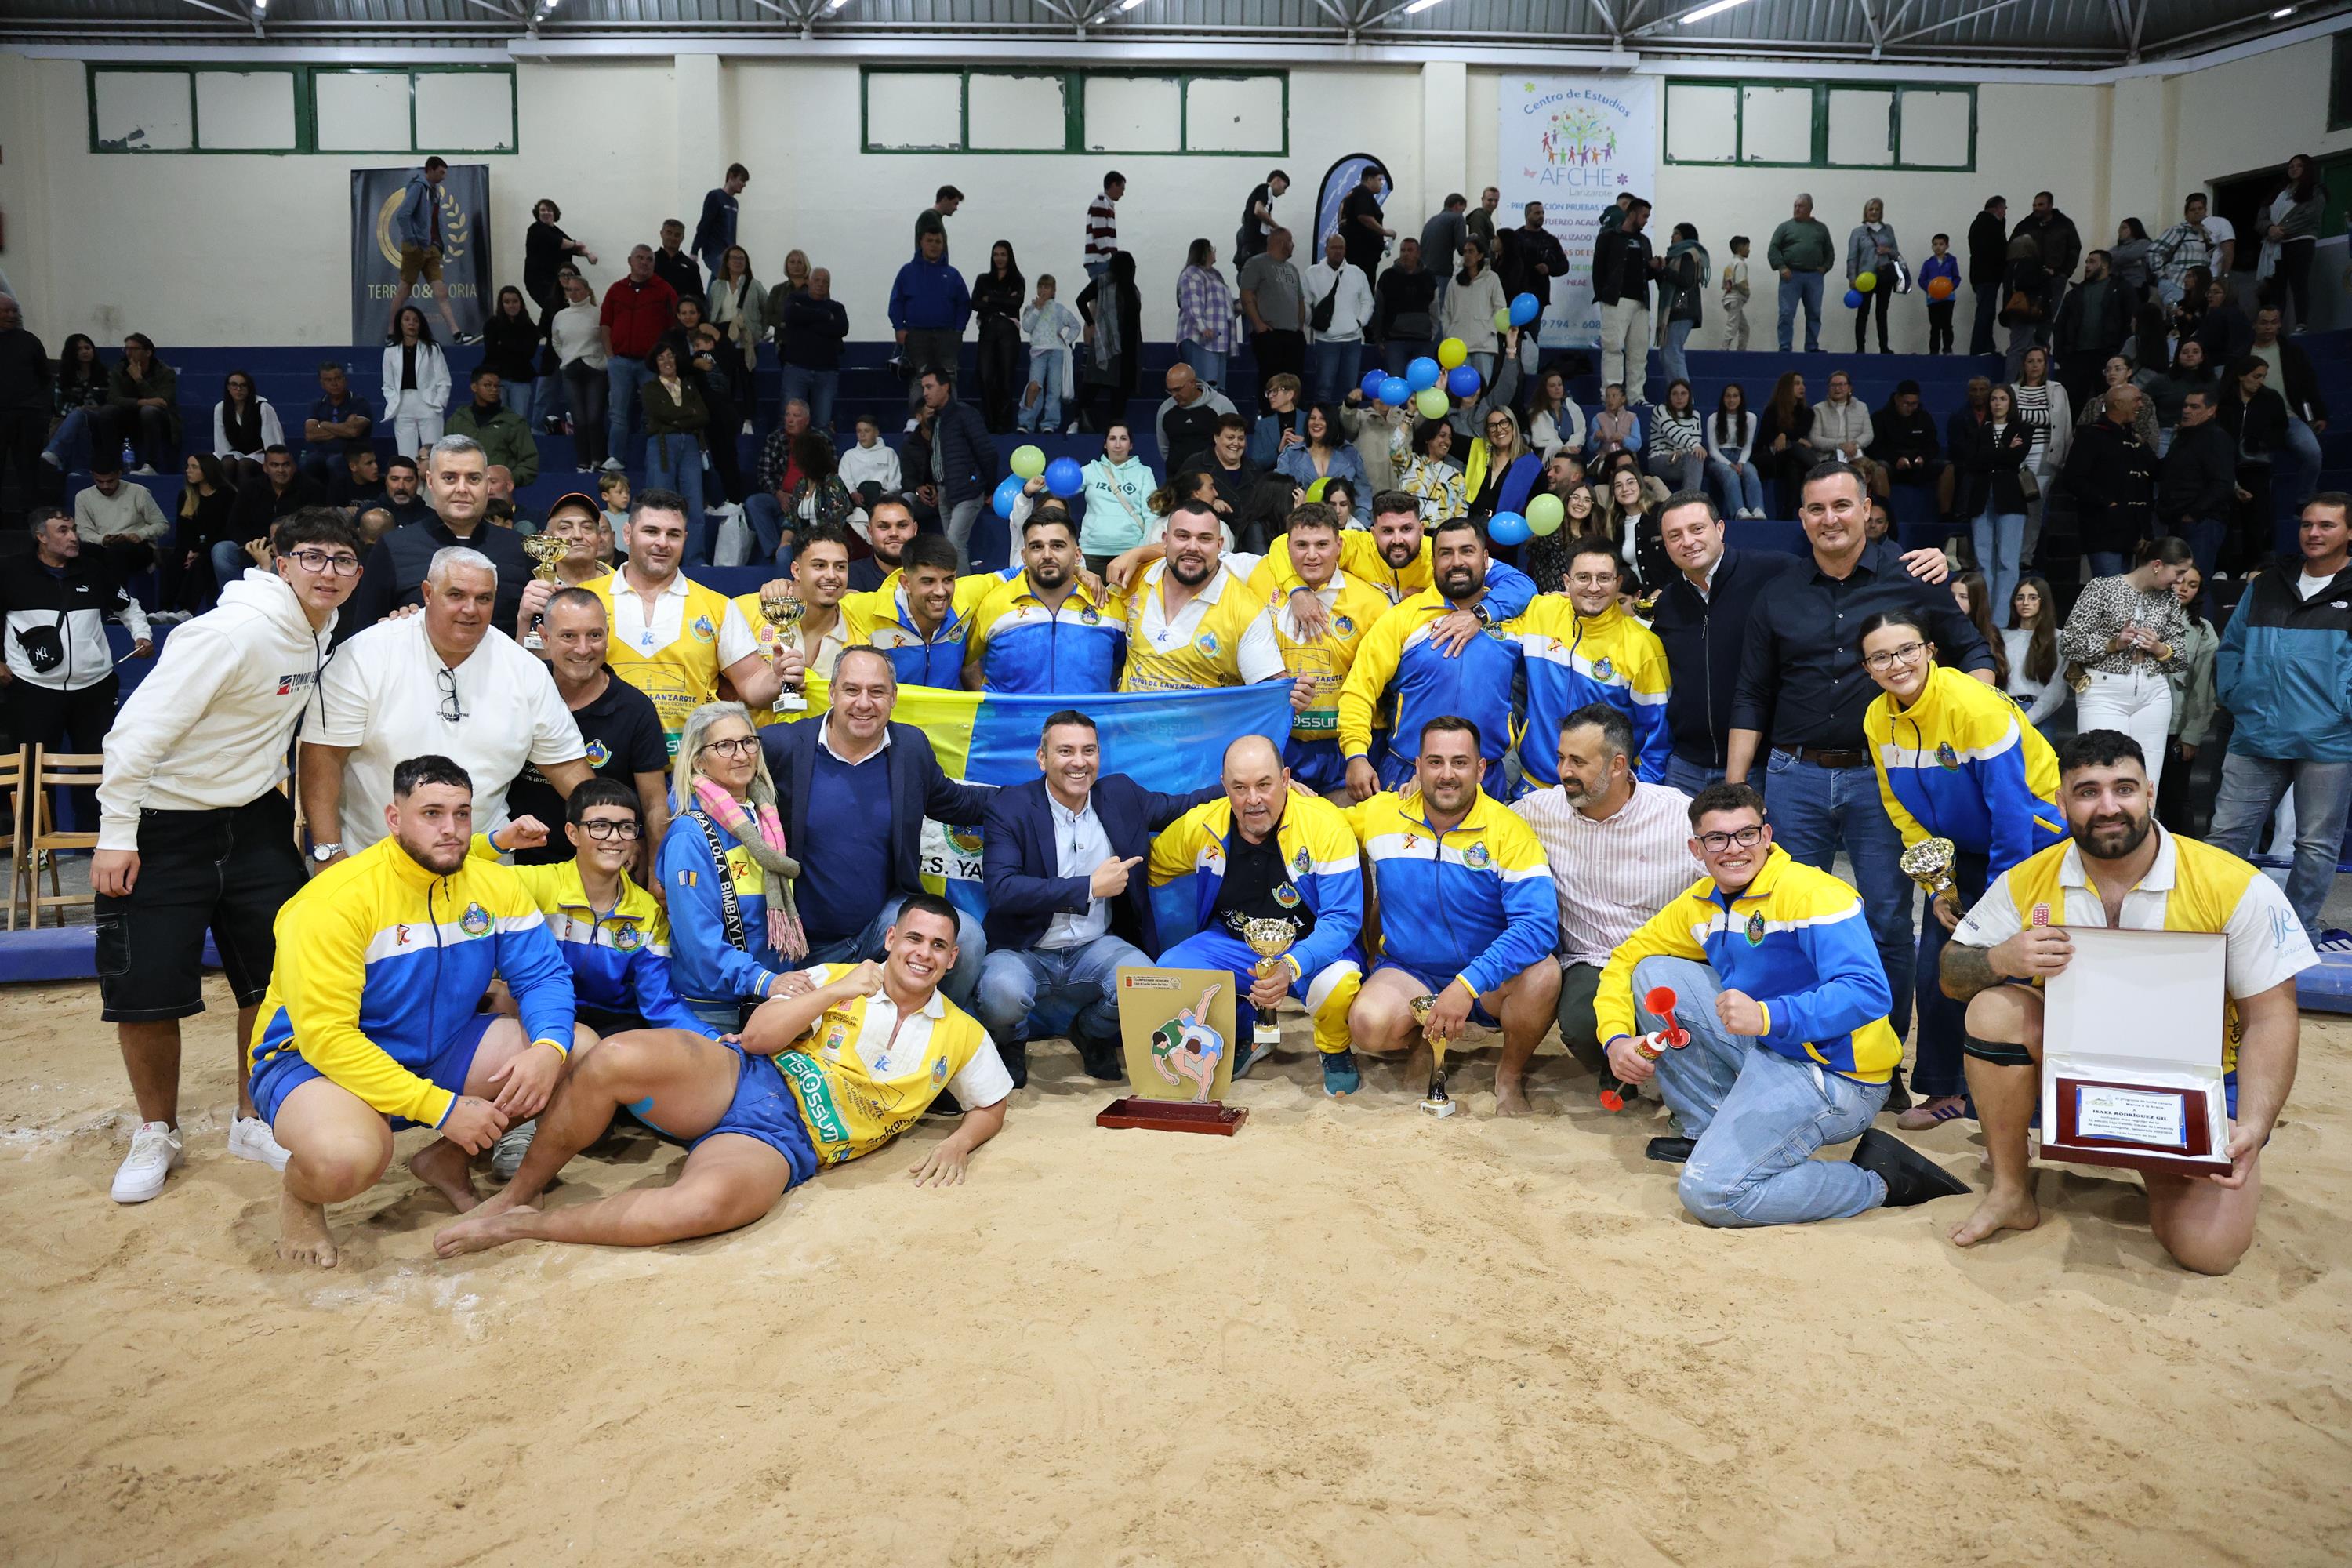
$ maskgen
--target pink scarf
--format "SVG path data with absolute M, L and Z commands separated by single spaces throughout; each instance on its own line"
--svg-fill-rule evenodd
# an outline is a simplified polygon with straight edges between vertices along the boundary
M 783 831 L 772 805 L 759 806 L 756 820 L 731 795 L 708 778 L 697 778 L 693 788 L 698 805 L 738 840 L 750 847 L 755 841 L 773 852 L 772 857 L 753 856 L 762 865 L 767 891 L 765 906 L 768 943 L 788 961 L 797 961 L 808 955 L 808 943 L 794 904 L 791 880 L 798 867 L 788 859 Z M 772 866 L 771 859 L 793 868 L 788 873 Z

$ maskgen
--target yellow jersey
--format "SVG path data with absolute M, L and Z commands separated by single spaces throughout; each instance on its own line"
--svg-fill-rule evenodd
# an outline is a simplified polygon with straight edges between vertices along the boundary
M 1320 639 L 1306 641 L 1288 606 L 1289 594 L 1279 590 L 1268 608 L 1268 620 L 1288 674 L 1311 679 L 1314 690 L 1306 707 L 1296 713 L 1292 735 L 1302 742 L 1337 740 L 1339 699 L 1365 636 L 1391 606 L 1389 599 L 1378 587 L 1339 571 L 1318 594 L 1329 616 L 1329 629 Z
M 872 1152 L 913 1124 L 939 1094 L 952 1086 L 967 1110 L 996 1104 L 1012 1089 L 1011 1079 L 982 1026 L 936 991 L 920 1012 L 904 1017 L 884 991 L 830 1006 L 774 1063 L 792 1090 L 823 1164 L 838 1164 Z M 820 987 L 848 973 L 849 965 L 819 964 L 803 972 Z
M 724 595 L 679 574 L 663 589 L 649 616 L 642 597 L 618 571 L 584 585 L 605 605 L 610 627 L 607 661 L 616 676 L 646 693 L 655 703 L 673 757 L 685 721 L 695 709 L 716 699 L 720 670 L 758 651 L 759 645 L 741 612 Z
M 1150 564 L 1123 601 L 1128 658 L 1118 689 L 1123 692 L 1201 689 L 1250 684 L 1281 675 L 1285 666 L 1262 601 L 1239 576 L 1220 563 L 1183 609 L 1170 617 L 1165 599 L 1166 562 Z

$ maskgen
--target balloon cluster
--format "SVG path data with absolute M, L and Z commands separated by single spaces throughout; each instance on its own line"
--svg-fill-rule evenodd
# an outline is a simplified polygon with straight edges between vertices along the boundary
M 1402 377 L 1377 370 L 1367 372 L 1359 386 L 1368 399 L 1391 406 L 1412 406 L 1425 418 L 1443 418 L 1451 407 L 1450 398 L 1473 399 L 1481 392 L 1483 382 L 1476 370 L 1466 363 L 1468 348 L 1459 338 L 1447 338 L 1439 344 L 1435 357 L 1417 356 L 1410 362 Z
M 992 510 L 1008 521 L 1027 483 L 1042 477 L 1046 489 L 1056 498 L 1066 500 L 1080 493 L 1085 484 L 1082 466 L 1073 458 L 1062 457 L 1048 461 L 1041 447 L 1026 443 L 1014 450 L 1009 460 L 1010 475 L 997 485 L 992 498 Z
M 1506 331 L 1515 327 L 1524 328 L 1536 321 L 1542 312 L 1542 305 L 1532 293 L 1522 292 L 1512 299 L 1507 306 L 1496 310 L 1494 317 L 1494 324 L 1497 331 Z

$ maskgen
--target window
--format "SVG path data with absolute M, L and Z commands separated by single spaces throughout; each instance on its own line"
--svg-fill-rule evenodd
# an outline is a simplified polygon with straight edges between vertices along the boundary
M 2331 56 L 2326 127 L 2330 132 L 2352 128 L 2352 31 L 2336 33 L 2331 40 Z
M 1822 83 L 1671 79 L 1666 84 L 1664 153 L 1667 163 L 1793 167 L 1974 171 L 1976 116 L 1974 89 L 1883 83 Z
M 92 63 L 86 68 L 92 153 L 306 153 L 321 152 L 513 153 L 520 140 L 511 67 L 323 68 L 131 66 Z
M 1209 152 L 1282 155 L 1287 153 L 1287 74 L 1168 74 L 1114 71 L 1062 71 L 871 67 L 861 71 L 862 145 L 867 153 L 923 152 L 1087 153 Z

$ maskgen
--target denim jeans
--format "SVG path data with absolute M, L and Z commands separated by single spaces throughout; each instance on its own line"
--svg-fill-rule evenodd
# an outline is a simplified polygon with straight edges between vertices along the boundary
M 1643 453 L 1643 463 L 1646 471 L 1664 483 L 1675 492 L 1699 489 L 1703 482 L 1706 459 L 1703 449 L 1678 455 L 1670 453 L 1661 447 L 1654 447 Z
M 1966 1004 L 1943 994 L 1940 984 L 1940 959 L 1950 935 L 1930 908 L 1921 922 L 1916 958 L 1916 1002 L 1918 1034 L 1910 1089 L 1920 1099 L 1967 1094 L 1963 1068 Z M 1988 857 L 1962 851 L 1954 858 L 1953 875 L 1962 911 L 1972 909 L 1985 892 L 1990 872 Z
M 1997 321 L 2001 301 L 2001 290 L 2000 283 L 1973 287 L 1975 306 L 1972 319 L 1970 346 L 1969 352 L 1971 355 L 1989 355 L 1997 352 L 1993 336 L 1993 328 Z
M 1646 400 L 1646 363 L 1650 344 L 1651 313 L 1646 305 L 1631 298 L 1600 305 L 1601 381 L 1604 388 L 1611 384 L 1622 384 L 1629 403 L 1639 405 Z
M 1688 380 L 1689 374 L 1685 351 L 1685 342 L 1696 323 L 1686 320 L 1671 320 L 1666 323 L 1661 354 L 1662 370 L 1668 382 L 1677 379 Z
M 2281 482 L 2276 476 L 2282 465 L 2273 465 L 2273 503 L 2290 514 L 2298 514 L 2302 504 L 2315 491 L 2324 463 L 2318 437 L 2304 419 L 2291 415 L 2287 422 L 2286 447 L 2294 454 L 2296 477 L 2291 483 Z
M 1391 339 L 1382 342 L 1380 347 L 1381 363 L 1384 375 L 1392 375 L 1402 378 L 1407 374 L 1412 360 L 1418 357 L 1434 357 L 1437 344 L 1433 341 L 1421 340 Z
M 1760 474 L 1752 462 L 1735 465 L 1722 459 L 1709 458 L 1708 471 L 1717 489 L 1718 505 L 1726 515 L 1732 515 L 1745 508 L 1763 511 L 1765 507 Z
M 1848 856 L 1891 993 L 1889 1023 L 1899 1038 L 1909 1031 L 1915 967 L 1914 882 L 1899 867 L 1902 841 L 1884 805 L 1874 767 L 1834 769 L 1806 762 L 1776 748 L 1770 753 L 1768 797 L 1777 841 L 1794 859 L 1830 872 L 1841 845 Z
M 576 360 L 565 365 L 563 374 L 572 406 L 574 443 L 579 464 L 586 468 L 600 468 L 609 453 L 607 418 L 609 384 L 606 371 Z
M 798 520 L 787 518 L 781 503 L 772 492 L 755 492 L 744 503 L 744 519 L 752 531 L 758 544 L 754 563 L 779 561 L 783 535 L 789 526 L 796 531 Z
M 1820 324 L 1823 295 L 1823 273 L 1795 271 L 1779 282 L 1777 342 L 1780 353 L 1791 352 L 1793 325 L 1801 305 L 1805 320 L 1804 353 L 1819 352 Z
M 689 564 L 708 564 L 708 530 L 703 509 L 703 468 L 700 444 L 692 435 L 673 434 L 647 437 L 646 480 L 646 489 L 667 489 L 679 492 L 686 499 L 688 539 L 683 560 Z
M 502 378 L 500 385 L 500 400 L 503 406 L 518 415 L 529 428 L 532 425 L 538 384 L 537 380 L 507 380 Z
M 1225 352 L 1211 350 L 1193 340 L 1187 339 L 1179 342 L 1180 356 L 1184 363 L 1192 367 L 1199 380 L 1209 386 L 1221 389 L 1224 380 L 1229 354 Z
M 2225 756 L 2208 841 L 2241 858 L 2251 857 L 2262 831 L 2290 788 L 2294 791 L 2295 837 L 2292 864 L 2285 889 L 2291 906 L 2315 943 L 2320 937 L 2320 910 L 2332 887 L 2352 798 L 2352 762 L 2260 758 L 2231 750 Z
M 1058 433 L 1063 426 L 1062 372 L 1069 349 L 1032 350 L 1027 377 L 1039 387 L 1036 404 L 1022 407 L 1016 421 L 1017 429 L 1025 432 Z M 1217 356 L 1222 366 L 1223 356 Z
M 606 368 L 608 400 L 607 459 L 627 463 L 626 443 L 632 422 L 639 408 L 639 391 L 651 375 L 643 359 L 613 354 Z
M 1978 567 L 1986 576 L 1993 605 L 2007 605 L 2018 581 L 2026 513 L 1997 513 L 1990 500 L 1973 522 L 1972 532 Z
M 1725 773 L 1720 765 L 1709 768 L 1690 762 L 1676 752 L 1669 754 L 1664 784 L 1692 797 L 1706 786 L 1722 781 Z M 1761 793 L 1762 779 L 1752 773 L 1748 783 Z
M 209 548 L 209 563 L 215 579 L 215 592 L 241 577 L 245 571 L 255 563 L 241 544 L 228 541 L 219 541 Z
M 1636 998 L 1661 985 L 1676 993 L 1676 1018 L 1691 1036 L 1688 1045 L 1659 1058 L 1655 1083 L 1682 1131 L 1696 1142 L 1678 1183 L 1678 1194 L 1689 1213 L 1710 1226 L 1758 1226 L 1848 1217 L 1883 1205 L 1887 1192 L 1881 1177 L 1850 1162 L 1817 1161 L 1810 1156 L 1820 1148 L 1855 1140 L 1867 1129 L 1888 1096 L 1888 1085 L 1859 1083 L 1724 1031 L 1714 1011 L 1721 983 L 1710 966 L 1689 959 L 1650 957 L 1636 963 L 1632 982 Z M 1639 1027 L 1654 1031 L 1665 1022 L 1637 1007 Z
M 2122 552 L 2088 551 L 2084 553 L 2092 578 L 2122 574 L 2126 569 L 2126 558 Z
M 2227 535 L 2228 524 L 2224 519 L 2196 519 L 2183 527 L 2177 525 L 2165 530 L 2169 533 L 2184 537 L 2189 545 L 2201 579 L 2210 581 L 2218 562 L 2219 552 Z
M 58 467 L 65 472 L 85 471 L 90 468 L 93 454 L 100 441 L 120 444 L 113 435 L 114 426 L 101 412 L 82 407 L 69 411 L 44 448 L 58 460 Z
M 1318 341 L 1309 346 L 1309 401 L 1338 405 L 1355 386 L 1360 376 L 1363 343 L 1360 341 L 1325 342 Z
M 828 432 L 833 430 L 833 411 L 839 383 L 839 370 L 820 370 L 786 363 L 781 369 L 782 396 L 784 402 L 798 400 L 808 405 L 812 427 Z
M 1107 934 L 1080 946 L 1056 950 L 994 951 L 985 958 L 974 999 L 973 1013 L 999 1046 L 1041 1037 L 1104 1043 L 1116 1042 L 1119 1033 L 1116 976 L 1119 965 L 1147 966 L 1151 960 L 1122 938 Z
M 970 550 L 971 538 L 986 500 L 986 497 L 976 497 L 950 504 L 944 511 L 942 524 L 945 534 L 957 552 L 960 561 L 969 563 L 971 560 Z
M 818 963 L 854 963 L 869 959 L 879 961 L 885 956 L 884 940 L 906 899 L 902 897 L 888 900 L 864 930 L 856 936 L 814 943 L 803 968 Z M 957 910 L 959 956 L 954 966 L 939 988 L 948 998 L 969 1012 L 973 1008 L 975 992 L 988 952 L 983 929 L 968 912 Z

